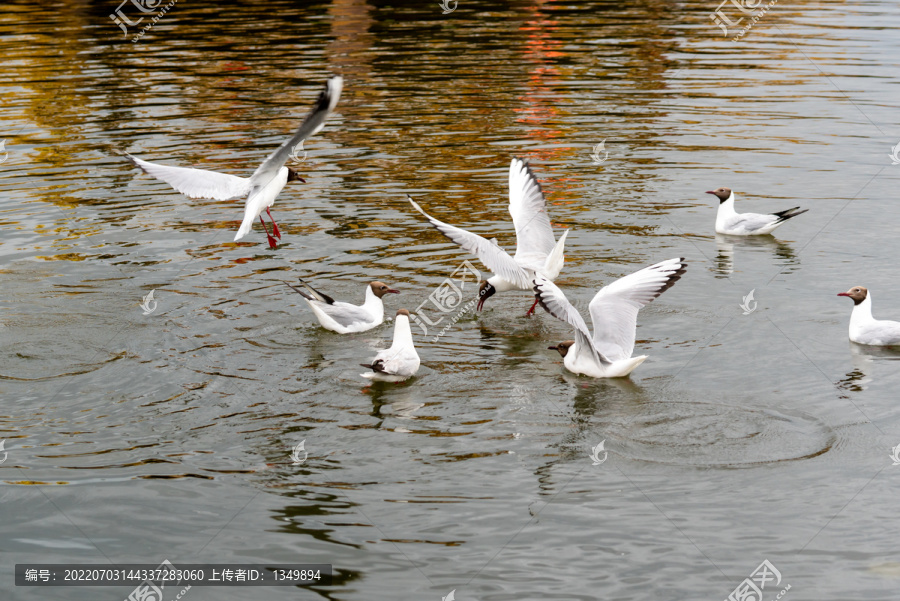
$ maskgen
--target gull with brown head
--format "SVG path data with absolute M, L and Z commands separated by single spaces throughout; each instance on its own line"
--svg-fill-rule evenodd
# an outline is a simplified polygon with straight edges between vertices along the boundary
M 635 343 L 638 311 L 671 287 L 680 279 L 686 268 L 685 258 L 678 258 L 661 262 L 621 278 L 604 287 L 596 293 L 589 306 L 593 327 L 593 336 L 581 315 L 556 285 L 539 275 L 534 281 L 534 290 L 541 306 L 555 317 L 574 327 L 575 338 L 547 348 L 557 351 L 563 358 L 564 366 L 571 372 L 598 378 L 626 377 L 646 359 L 647 355 L 632 357 Z
M 735 196 L 732 190 L 726 187 L 722 187 L 705 193 L 715 195 L 719 200 L 719 204 L 715 229 L 717 233 L 739 236 L 760 235 L 769 234 L 786 221 L 809 210 L 797 207 L 770 214 L 743 213 L 739 214 L 735 210 Z
M 531 290 L 534 277 L 539 274 L 552 282 L 558 277 L 564 262 L 564 247 L 568 229 L 556 242 L 546 207 L 546 201 L 542 188 L 535 175 L 525 161 L 514 157 L 511 162 L 509 172 L 509 211 L 512 217 L 516 233 L 516 256 L 511 256 L 494 241 L 455 226 L 444 223 L 430 216 L 410 197 L 408 198 L 413 207 L 425 216 L 434 227 L 453 242 L 469 252 L 476 255 L 483 264 L 496 274 L 480 283 L 476 310 L 481 311 L 487 299 L 497 293 L 513 290 Z M 525 315 L 532 315 L 537 304 L 536 300 Z
M 373 281 L 366 285 L 365 300 L 361 306 L 335 300 L 331 297 L 313 288 L 301 278 L 300 283 L 302 289 L 284 282 L 303 297 L 313 311 L 321 325 L 327 329 L 342 334 L 361 332 L 369 330 L 383 323 L 384 309 L 382 297 L 388 294 L 396 294 L 400 292 L 379 281 Z
M 850 298 L 854 303 L 849 326 L 849 337 L 851 341 L 860 344 L 878 346 L 889 346 L 900 345 L 900 322 L 887 320 L 876 320 L 872 314 L 872 298 L 868 289 L 862 286 L 857 286 L 836 295 Z

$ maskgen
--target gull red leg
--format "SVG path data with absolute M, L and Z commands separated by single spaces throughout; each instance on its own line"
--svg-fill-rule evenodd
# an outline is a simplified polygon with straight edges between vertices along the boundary
M 270 248 L 271 249 L 275 249 L 277 246 L 277 242 L 275 238 L 271 235 L 270 235 L 267 227 L 263 219 L 260 214 L 260 220 L 263 225 L 266 232 Z
M 536 297 L 535 300 L 532 306 L 525 315 L 528 316 L 533 315 L 536 307 L 539 301 Z
M 268 215 L 272 221 L 273 225 L 273 232 L 276 237 L 280 240 L 281 239 L 281 235 L 278 228 L 277 224 L 272 216 L 268 207 L 267 206 L 266 211 Z

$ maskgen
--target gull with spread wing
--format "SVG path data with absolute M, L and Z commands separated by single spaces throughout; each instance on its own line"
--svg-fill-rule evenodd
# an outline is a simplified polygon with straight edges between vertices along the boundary
M 511 256 L 493 240 L 488 240 L 476 234 L 442 222 L 430 216 L 408 195 L 409 202 L 429 220 L 432 225 L 453 242 L 478 257 L 483 264 L 496 274 L 480 283 L 477 310 L 481 311 L 486 300 L 495 293 L 513 290 L 532 290 L 534 276 L 541 275 L 551 281 L 558 277 L 564 262 L 564 245 L 569 229 L 556 241 L 552 230 L 542 187 L 526 162 L 513 157 L 509 172 L 509 210 L 515 226 L 517 243 L 515 257 Z M 537 304 L 536 300 L 525 315 L 532 315 Z
M 272 220 L 274 236 L 282 237 L 269 209 L 288 181 L 304 181 L 295 170 L 284 165 L 295 146 L 322 129 L 326 119 L 337 103 L 341 95 L 343 80 L 339 75 L 328 80 L 315 105 L 298 128 L 292 137 L 287 140 L 264 161 L 249 178 L 245 178 L 207 170 L 177 167 L 148 162 L 126 153 L 122 153 L 145 172 L 167 183 L 189 198 L 206 198 L 218 200 L 228 200 L 246 196 L 244 217 L 234 240 L 241 240 L 251 229 L 253 223 L 258 216 L 265 228 L 270 248 L 276 248 L 277 241 L 270 233 L 260 214 L 265 210 Z
M 555 317 L 574 327 L 575 339 L 548 348 L 557 351 L 563 357 L 565 367 L 571 372 L 598 378 L 626 377 L 646 359 L 647 355 L 632 357 L 635 342 L 638 311 L 677 282 L 686 269 L 685 258 L 678 258 L 661 262 L 621 278 L 602 288 L 594 297 L 589 306 L 594 332 L 592 337 L 582 316 L 555 284 L 539 276 L 534 281 L 534 290 L 540 305 Z

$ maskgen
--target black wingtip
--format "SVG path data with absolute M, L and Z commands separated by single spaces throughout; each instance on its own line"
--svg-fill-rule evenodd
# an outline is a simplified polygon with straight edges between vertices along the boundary
M 328 295 L 321 292 L 310 285 L 301 278 L 298 278 L 298 282 L 310 290 L 316 295 L 322 299 L 326 304 L 331 305 L 335 304 L 335 300 Z
M 777 223 L 781 223 L 808 211 L 809 209 L 797 210 L 801 207 L 796 207 L 772 214 L 778 217 Z
M 134 166 L 140 169 L 143 173 L 149 173 L 141 166 L 140 166 L 134 156 L 127 152 L 114 149 L 113 152 L 125 158 Z
M 362 366 L 375 372 L 384 373 L 383 360 L 377 360 L 370 364 L 359 364 Z
M 283 283 L 288 286 L 296 292 L 298 293 L 304 298 L 308 300 L 315 300 L 314 298 L 302 290 L 292 285 L 286 281 L 282 280 Z M 301 282 L 302 284 L 302 279 Z
M 535 293 L 535 297 L 541 307 L 548 313 L 555 318 L 559 319 L 559 317 L 552 312 L 544 302 L 541 293 L 544 291 L 540 288 L 540 284 L 537 283 L 536 280 L 531 281 L 534 285 L 533 289 Z
M 686 259 L 683 257 L 679 257 L 680 267 L 669 275 L 666 281 L 663 285 L 657 292 L 654 297 L 655 298 L 659 296 L 673 286 L 682 276 L 686 271 Z
M 523 164 L 525 171 L 530 179 L 532 180 L 537 187 L 542 197 L 544 194 L 543 188 L 527 159 L 522 158 L 518 157 L 513 157 L 518 160 Z
M 343 77 L 339 75 L 333 75 L 327 81 L 317 100 L 317 110 L 326 110 L 330 111 L 335 108 L 341 96 L 343 85 Z

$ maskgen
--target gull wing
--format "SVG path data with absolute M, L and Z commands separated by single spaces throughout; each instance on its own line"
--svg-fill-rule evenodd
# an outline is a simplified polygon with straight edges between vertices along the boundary
M 145 172 L 166 183 L 190 198 L 205 198 L 219 200 L 228 200 L 247 195 L 250 189 L 250 179 L 206 170 L 169 166 L 153 163 L 139 159 L 127 153 L 121 153 Z
M 611 363 L 603 354 L 596 349 L 587 326 L 579 312 L 567 299 L 564 294 L 553 282 L 538 274 L 533 281 L 535 293 L 542 307 L 554 317 L 571 325 L 575 331 L 577 351 L 581 353 L 586 353 L 592 356 L 594 361 L 603 364 Z
M 486 267 L 504 279 L 518 286 L 524 290 L 528 290 L 532 285 L 529 277 L 526 273 L 512 257 L 496 244 L 478 235 L 440 221 L 428 215 L 411 197 L 407 196 L 410 203 L 429 220 L 432 225 L 448 238 L 465 250 L 477 256 Z
M 520 264 L 540 270 L 548 257 L 553 251 L 556 243 L 546 208 L 546 200 L 541 186 L 528 164 L 521 159 L 513 158 L 510 165 L 509 176 L 509 211 L 514 223 L 517 239 L 517 246 L 515 258 Z
M 357 323 L 370 323 L 373 319 L 371 314 L 367 310 L 362 307 L 343 302 L 337 302 L 330 304 L 315 300 L 317 308 L 327 315 L 340 325 L 344 327 L 350 327 Z
M 320 94 L 315 105 L 298 128 L 292 137 L 287 140 L 266 159 L 257 169 L 251 177 L 251 194 L 264 186 L 273 179 L 290 156 L 294 146 L 321 130 L 324 126 L 325 121 L 338 102 L 341 94 L 343 81 L 342 76 L 334 76 L 327 81 L 324 89 Z
M 594 329 L 593 341 L 596 348 L 613 361 L 631 358 L 633 352 L 636 333 L 636 323 L 639 310 L 672 286 L 685 271 L 685 258 L 678 258 L 661 262 L 626 276 L 617 280 L 598 291 L 589 306 Z

